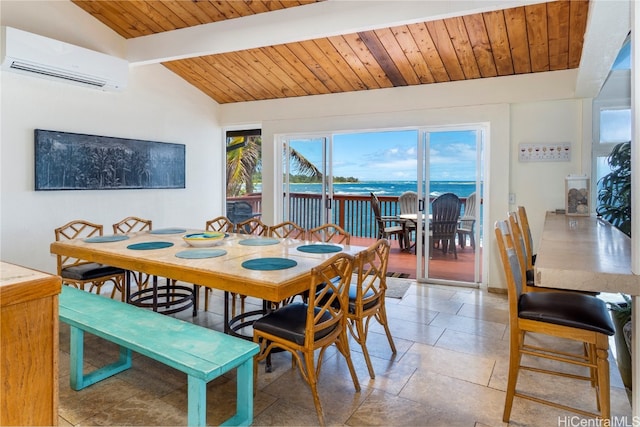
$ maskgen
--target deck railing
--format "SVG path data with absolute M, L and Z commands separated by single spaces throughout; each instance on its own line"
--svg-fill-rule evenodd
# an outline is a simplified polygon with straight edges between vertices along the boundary
M 362 195 L 334 195 L 332 201 L 334 205 L 332 222 L 339 225 L 353 236 L 373 238 L 377 238 L 377 227 L 370 203 L 370 196 Z M 323 224 L 322 218 L 324 211 L 320 194 L 300 193 L 290 193 L 290 220 L 307 229 Z M 394 216 L 400 214 L 399 209 L 398 196 L 379 196 L 381 216 Z M 261 206 L 262 193 L 254 193 L 247 196 L 228 198 L 227 201 L 245 201 L 251 204 L 255 213 L 262 212 Z M 460 198 L 464 204 L 466 198 Z

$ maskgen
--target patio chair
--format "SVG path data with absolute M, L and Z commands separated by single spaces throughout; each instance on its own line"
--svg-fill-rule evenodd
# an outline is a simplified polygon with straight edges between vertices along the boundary
M 377 237 L 379 239 L 390 239 L 394 237 L 398 240 L 401 249 L 404 249 L 405 245 L 405 236 L 403 223 L 395 216 L 382 216 L 381 213 L 380 203 L 378 198 L 374 193 L 370 193 L 371 197 L 371 205 L 378 230 Z
M 92 262 L 67 256 L 57 255 L 57 273 L 62 279 L 63 284 L 75 287 L 79 289 L 100 294 L 103 286 L 110 282 L 114 283 L 111 295 L 113 299 L 117 290 L 121 293 L 121 298 L 124 302 L 124 290 L 125 270 L 123 269 Z M 103 236 L 103 226 L 83 220 L 74 220 L 54 230 L 56 241 L 69 240 L 80 238 L 87 238 Z
M 253 208 L 251 204 L 245 201 L 240 200 L 242 201 L 228 202 L 227 207 L 227 218 L 233 223 L 237 225 L 238 223 L 246 221 L 250 219 L 259 217 L 260 213 L 253 212 Z
M 325 425 L 324 414 L 318 393 L 318 378 L 326 349 L 335 343 L 339 353 L 345 358 L 356 391 L 361 390 L 351 357 L 346 329 L 348 305 L 348 296 L 354 260 L 348 253 L 338 253 L 311 271 L 308 303 L 297 302 L 285 305 L 267 314 L 253 323 L 253 342 L 260 344 L 260 353 L 256 356 L 254 364 L 254 382 L 258 380 L 258 362 L 266 358 L 273 351 L 279 349 L 290 352 L 292 356 L 292 363 L 298 366 L 301 376 L 311 389 L 319 423 Z
M 469 236 L 470 245 L 475 251 L 475 239 L 476 207 L 476 193 L 474 192 L 468 196 L 465 203 L 465 207 L 463 215 L 460 219 L 457 230 L 458 236 L 458 243 L 463 250 L 465 248 L 467 236 Z
M 527 292 L 522 273 L 524 267 L 520 262 L 507 221 L 497 221 L 495 227 L 495 233 L 505 275 L 507 279 L 510 345 L 508 378 L 503 418 L 503 422 L 509 423 L 514 398 L 518 397 L 582 415 L 606 420 L 610 419 L 610 387 L 608 353 L 609 337 L 614 334 L 614 327 L 605 302 L 593 296 L 560 292 Z M 517 381 L 520 370 L 559 376 L 587 382 L 589 387 L 595 387 L 598 413 L 589 412 L 582 408 L 576 408 L 541 396 L 538 389 L 535 396 L 516 389 Z M 564 348 L 557 349 L 547 344 L 540 344 L 540 335 L 576 341 L 583 344 L 578 351 L 571 352 Z M 586 372 L 570 373 L 558 370 L 553 364 L 557 362 L 568 363 L 586 370 Z M 536 343 L 528 344 L 528 333 L 535 334 Z M 534 366 L 534 358 L 539 358 L 544 362 L 544 366 Z
M 400 195 L 398 199 L 399 209 L 399 214 L 418 214 L 418 194 L 413 191 L 406 191 Z M 417 226 L 417 222 L 410 220 L 403 220 L 402 224 L 404 228 L 405 245 L 405 249 L 408 250 L 416 243 L 411 243 L 412 239 L 411 237 L 415 231 Z
M 460 198 L 453 193 L 444 193 L 436 198 L 432 203 L 432 218 L 430 228 L 431 247 L 433 248 L 435 243 L 440 243 L 443 254 L 447 254 L 451 250 L 457 260 L 457 253 L 455 241 L 460 214 L 461 206 Z

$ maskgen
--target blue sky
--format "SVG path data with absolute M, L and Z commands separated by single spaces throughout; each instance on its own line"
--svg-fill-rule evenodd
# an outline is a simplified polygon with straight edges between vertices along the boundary
M 334 134 L 333 154 L 334 176 L 355 177 L 362 181 L 415 181 L 417 176 L 417 145 L 418 131 L 402 131 L 375 132 L 351 134 Z M 431 181 L 475 181 L 475 165 L 476 161 L 475 132 L 471 131 L 436 132 L 431 134 L 430 159 Z M 292 143 L 292 147 L 318 166 L 321 162 L 320 144 L 308 143 Z

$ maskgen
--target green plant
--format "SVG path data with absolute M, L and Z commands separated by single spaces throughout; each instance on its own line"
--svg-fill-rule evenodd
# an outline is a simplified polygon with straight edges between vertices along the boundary
M 626 323 L 630 321 L 632 313 L 632 301 L 631 297 L 625 294 L 621 293 L 621 295 L 625 301 L 620 303 L 612 302 L 607 303 L 612 315 L 612 319 L 616 330 L 614 339 L 616 350 L 616 359 L 621 378 L 627 390 L 632 390 L 632 379 L 631 354 L 630 349 L 624 335 L 624 327 Z
M 630 142 L 625 142 L 616 145 L 608 157 L 607 161 L 612 171 L 598 181 L 598 202 L 597 213 L 614 226 L 629 236 L 631 235 L 631 146 Z
M 624 303 L 608 302 L 607 304 L 612 312 L 621 319 L 626 320 L 630 319 L 632 310 L 632 301 L 631 297 L 625 294 L 621 293 L 619 294 L 624 298 Z

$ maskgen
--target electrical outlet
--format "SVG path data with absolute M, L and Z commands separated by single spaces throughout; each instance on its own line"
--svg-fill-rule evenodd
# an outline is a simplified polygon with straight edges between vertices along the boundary
M 516 204 L 516 197 L 515 193 L 509 193 L 509 204 Z

